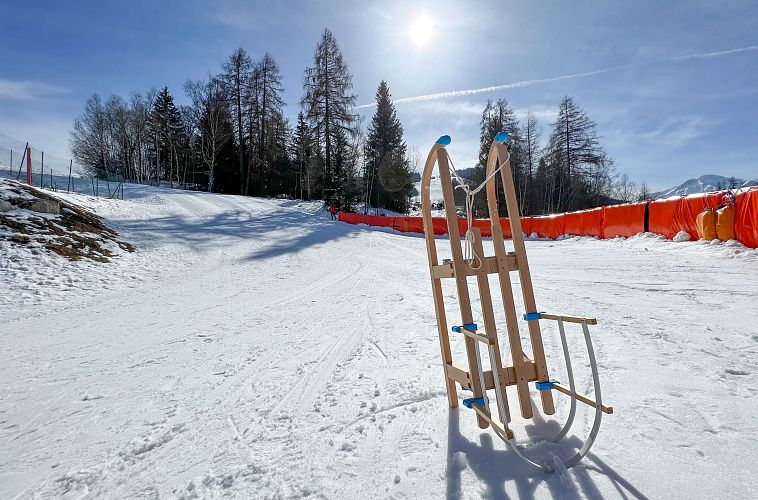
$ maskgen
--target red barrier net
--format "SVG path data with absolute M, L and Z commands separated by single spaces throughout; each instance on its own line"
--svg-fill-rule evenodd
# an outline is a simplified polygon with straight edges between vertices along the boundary
M 746 246 L 752 248 L 758 248 L 758 188 L 753 188 L 748 191 L 737 194 L 735 202 L 736 209 L 735 224 L 735 237 Z
M 611 238 L 619 236 L 626 237 L 633 236 L 644 231 L 644 221 L 647 202 L 641 202 L 637 203 L 602 207 L 602 238 Z

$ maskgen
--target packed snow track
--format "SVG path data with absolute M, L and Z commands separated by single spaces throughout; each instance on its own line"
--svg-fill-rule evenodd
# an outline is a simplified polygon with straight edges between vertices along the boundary
M 129 497 L 354 498 L 748 498 L 758 489 L 758 396 L 758 252 L 729 244 L 674 243 L 649 236 L 601 241 L 584 238 L 527 242 L 538 308 L 599 318 L 592 330 L 605 399 L 616 411 L 605 419 L 592 453 L 564 474 L 544 474 L 522 463 L 492 432 L 479 430 L 469 409 L 448 410 L 423 238 L 334 222 L 313 203 L 245 198 L 127 185 L 124 201 L 70 195 L 70 200 L 92 208 L 138 250 L 106 264 L 67 261 L 53 256 L 33 256 L 8 245 L 0 246 L 0 498 L 67 497 Z M 574 454 L 592 423 L 591 409 L 581 406 L 567 445 L 538 444 L 523 451 L 528 457 L 545 461 Z M 555 418 L 515 421 L 514 429 L 524 445 L 556 432 L 566 415 L 569 399 L 558 394 Z M 591 393 L 591 380 L 580 330 L 569 333 L 579 391 Z M 556 379 L 564 378 L 557 332 L 546 323 L 545 340 L 549 366 Z M 462 340 L 453 338 L 455 359 L 465 365 Z M 444 291 L 449 305 L 456 294 L 451 284 Z

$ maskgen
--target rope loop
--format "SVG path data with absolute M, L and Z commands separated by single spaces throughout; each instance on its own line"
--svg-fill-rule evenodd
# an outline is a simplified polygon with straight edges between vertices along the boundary
M 449 161 L 449 169 L 453 176 L 457 181 L 455 188 L 461 189 L 465 195 L 465 205 L 467 226 L 467 230 L 465 236 L 466 243 L 464 249 L 464 259 L 469 268 L 475 271 L 481 269 L 483 262 L 483 257 L 477 254 L 473 248 L 474 242 L 474 234 L 471 230 L 473 226 L 473 205 L 475 196 L 484 188 L 489 180 L 497 174 L 510 159 L 510 151 L 508 157 L 494 170 L 485 179 L 479 186 L 472 190 L 466 181 L 459 175 L 454 166 L 452 159 L 446 149 L 445 152 Z

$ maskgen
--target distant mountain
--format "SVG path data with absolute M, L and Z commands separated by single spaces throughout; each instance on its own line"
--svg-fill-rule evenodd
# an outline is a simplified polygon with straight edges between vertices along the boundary
M 690 179 L 679 185 L 666 190 L 661 191 L 650 194 L 650 198 L 655 199 L 698 193 L 716 191 L 733 188 L 747 187 L 751 186 L 758 185 L 758 179 L 748 180 L 711 174 L 713 175 L 704 175 L 697 178 Z

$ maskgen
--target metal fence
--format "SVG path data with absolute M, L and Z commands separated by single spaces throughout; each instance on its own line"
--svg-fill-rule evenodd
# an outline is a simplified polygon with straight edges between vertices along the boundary
M 70 159 L 65 159 L 49 154 L 24 142 L 6 135 L 0 134 L 0 177 L 13 179 L 39 187 L 56 191 L 76 192 L 96 196 L 113 198 L 118 197 L 123 199 L 123 177 L 119 175 L 92 175 L 88 169 Z

